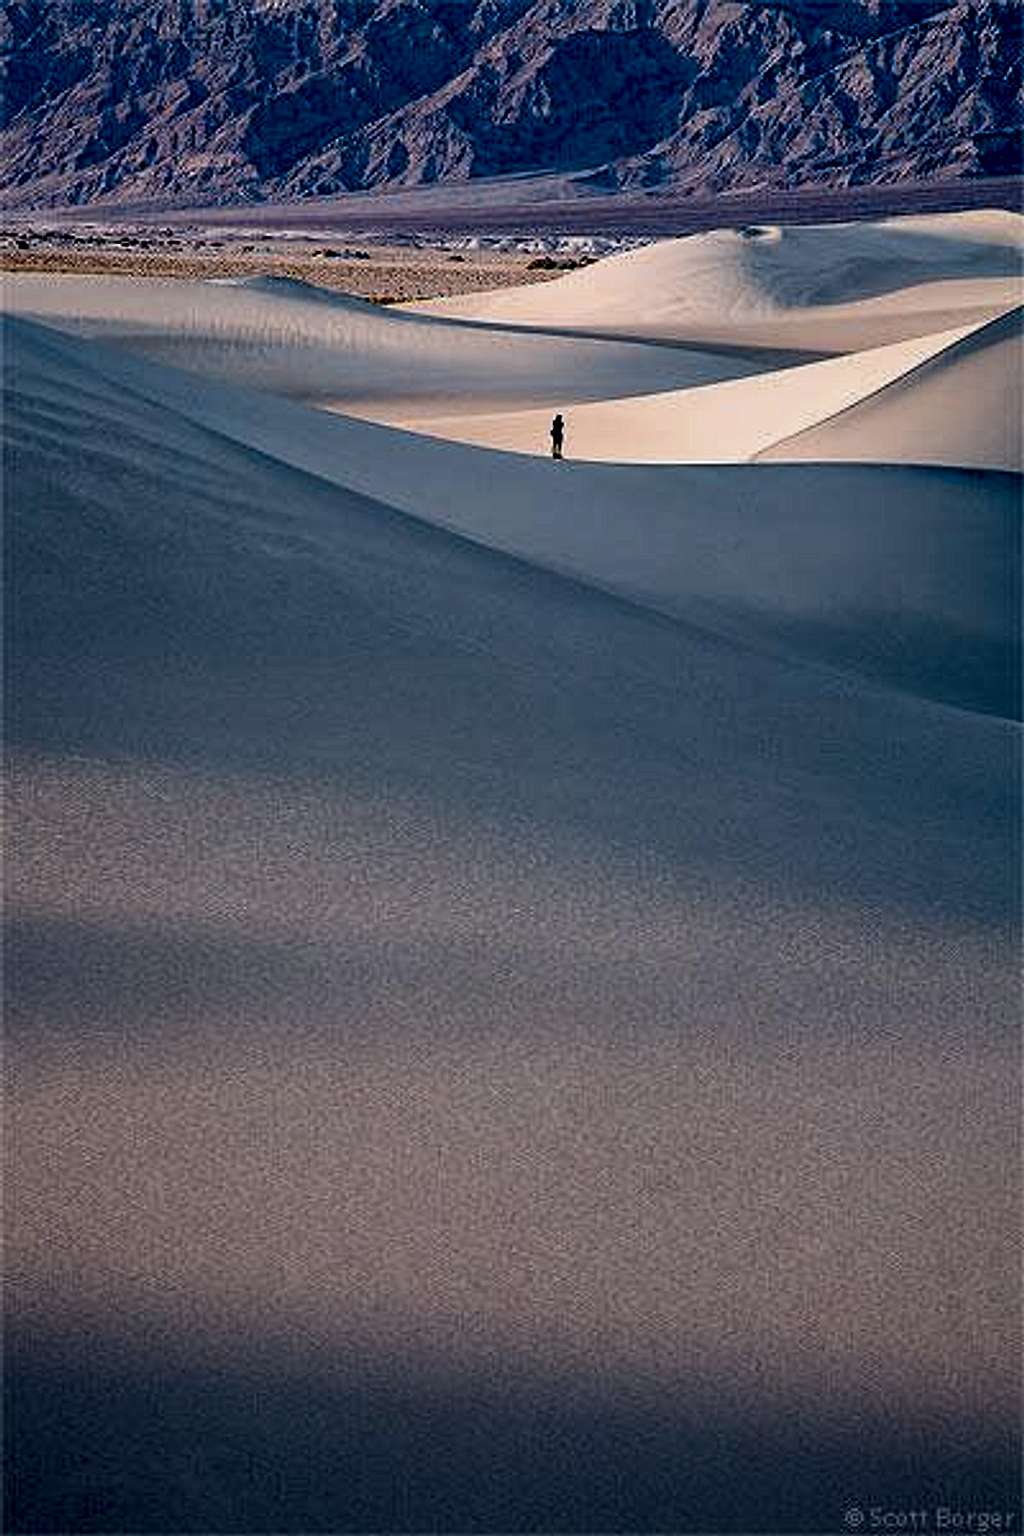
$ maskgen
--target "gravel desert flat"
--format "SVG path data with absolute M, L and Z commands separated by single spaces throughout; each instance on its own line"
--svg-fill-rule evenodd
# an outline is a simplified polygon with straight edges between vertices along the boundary
M 548 279 L 559 269 L 541 264 L 544 252 L 468 244 L 454 237 L 449 245 L 417 239 L 402 243 L 354 238 L 275 237 L 273 233 L 220 231 L 216 226 L 179 230 L 172 227 L 129 224 L 124 228 L 98 223 L 85 226 L 36 220 L 11 223 L 0 232 L 0 268 L 7 272 L 33 272 L 70 275 L 210 281 L 218 278 L 275 276 L 382 302 L 399 302 Z

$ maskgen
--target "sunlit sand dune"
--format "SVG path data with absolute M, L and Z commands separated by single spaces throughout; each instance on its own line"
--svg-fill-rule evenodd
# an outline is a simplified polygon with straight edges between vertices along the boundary
M 870 350 L 703 387 L 579 404 L 569 411 L 567 453 L 574 460 L 632 463 L 734 463 L 762 456 L 791 457 L 785 451 L 771 452 L 899 381 L 933 357 L 941 357 L 976 329 L 970 326 Z M 974 370 L 976 391 L 943 455 L 924 453 L 923 460 L 1010 469 L 1020 468 L 1019 433 L 1013 428 L 1019 400 L 1020 357 L 1012 342 L 987 356 L 984 371 Z M 508 408 L 500 412 L 427 415 L 402 401 L 382 402 L 365 410 L 367 417 L 444 438 L 510 451 L 549 454 L 549 411 Z M 859 457 L 891 462 L 914 462 L 923 449 L 921 431 L 902 436 L 896 430 L 879 439 L 879 452 L 871 454 L 872 436 L 861 439 L 869 450 Z M 824 461 L 845 456 L 830 450 L 831 439 L 807 436 L 808 444 L 821 442 L 821 451 L 791 454 Z M 919 415 L 924 432 L 934 420 L 926 404 Z
M 950 345 L 903 374 L 865 394 L 862 400 L 763 451 L 760 457 L 772 459 L 899 461 L 1021 470 L 1024 427 L 1024 350 L 1022 346 L 1022 311 L 1020 307 Z
M 725 229 L 628 251 L 544 285 L 422 302 L 407 307 L 417 312 L 497 324 L 586 330 L 697 341 L 837 351 L 859 350 L 989 319 L 1020 300 L 1024 215 L 1007 212 L 971 212 L 948 215 L 891 219 L 877 223 L 779 228 Z

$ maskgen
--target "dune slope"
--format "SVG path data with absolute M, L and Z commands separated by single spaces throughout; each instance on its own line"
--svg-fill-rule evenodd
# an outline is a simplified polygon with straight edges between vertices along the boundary
M 398 458 L 426 487 L 445 469 L 520 506 L 544 466 L 340 422 L 15 321 L 7 331 L 5 437 L 9 491 L 7 728 L 13 820 L 7 911 L 17 1190 L 9 1231 L 13 1529 L 524 1529 L 815 1528 L 857 1488 L 915 1467 L 921 1496 L 1010 1497 L 1013 1484 L 1013 1193 L 1005 1172 L 1013 1095 L 1013 734 L 1004 723 L 776 659 L 408 517 L 338 482 Z M 767 538 L 799 584 L 804 549 L 797 517 Z M 795 487 L 806 468 L 752 466 L 748 473 Z M 696 521 L 684 545 L 694 566 L 712 525 Z M 621 474 L 634 506 L 656 485 Z M 596 468 L 567 523 L 603 485 Z M 310 467 L 331 446 L 334 479 Z
M 352 406 L 399 402 L 405 410 L 436 409 L 438 400 L 468 412 L 506 403 L 553 403 L 602 398 L 608 394 L 643 393 L 746 376 L 764 365 L 746 356 L 528 334 L 509 337 L 498 352 L 490 335 L 477 328 L 425 319 L 286 279 L 275 278 L 204 282 L 108 277 L 67 279 L 34 274 L 10 274 L 5 281 L 4 308 L 85 335 L 116 343 L 124 350 L 296 400 Z
M 717 283 L 736 280 L 735 337 L 811 335 L 831 304 L 849 330 L 870 304 L 900 340 L 771 374 L 770 358 L 512 332 L 385 313 L 288 285 L 12 283 L 3 326 L 7 846 L 4 976 L 8 1054 L 7 1529 L 52 1531 L 823 1531 L 893 1490 L 915 1507 L 1012 1508 L 1018 1490 L 1019 1183 L 1010 1153 L 1017 1136 L 1020 728 L 1020 476 L 981 464 L 1017 462 L 999 406 L 1018 345 L 1009 318 L 978 329 L 1013 244 L 1014 221 L 951 221 L 865 233 L 848 267 L 830 268 L 831 236 L 719 242 Z M 677 412 L 694 420 L 686 449 L 731 430 L 749 455 L 785 440 L 805 462 L 561 462 L 395 428 L 353 414 L 452 421 L 451 435 L 543 427 L 553 390 L 571 430 L 621 457 L 631 429 L 678 454 Z M 686 308 L 673 249 L 645 256 L 668 274 L 633 292 L 638 306 Z M 930 454 L 940 429 L 957 464 L 842 461 Z M 936 290 L 960 294 L 936 327 Z M 579 274 L 584 293 L 623 272 Z
M 1024 468 L 1024 356 L 1021 345 L 1023 309 L 1017 308 L 956 342 L 832 416 L 762 450 L 758 457 L 769 459 L 903 461 L 998 468 L 1020 471 Z

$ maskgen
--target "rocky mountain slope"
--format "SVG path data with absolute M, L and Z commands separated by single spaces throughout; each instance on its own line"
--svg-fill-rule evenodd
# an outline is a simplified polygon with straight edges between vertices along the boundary
M 94 201 L 212 203 L 296 196 L 557 169 L 594 188 L 675 186 L 702 190 L 1011 173 L 1019 169 L 1022 33 L 1020 0 L 474 0 L 4 0 L 1 188 L 8 207 Z

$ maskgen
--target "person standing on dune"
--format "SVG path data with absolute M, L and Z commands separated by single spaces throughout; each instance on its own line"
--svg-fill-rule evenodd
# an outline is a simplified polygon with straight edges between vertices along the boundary
M 564 420 L 560 412 L 552 420 L 550 431 L 552 450 L 552 459 L 559 460 L 563 458 Z

